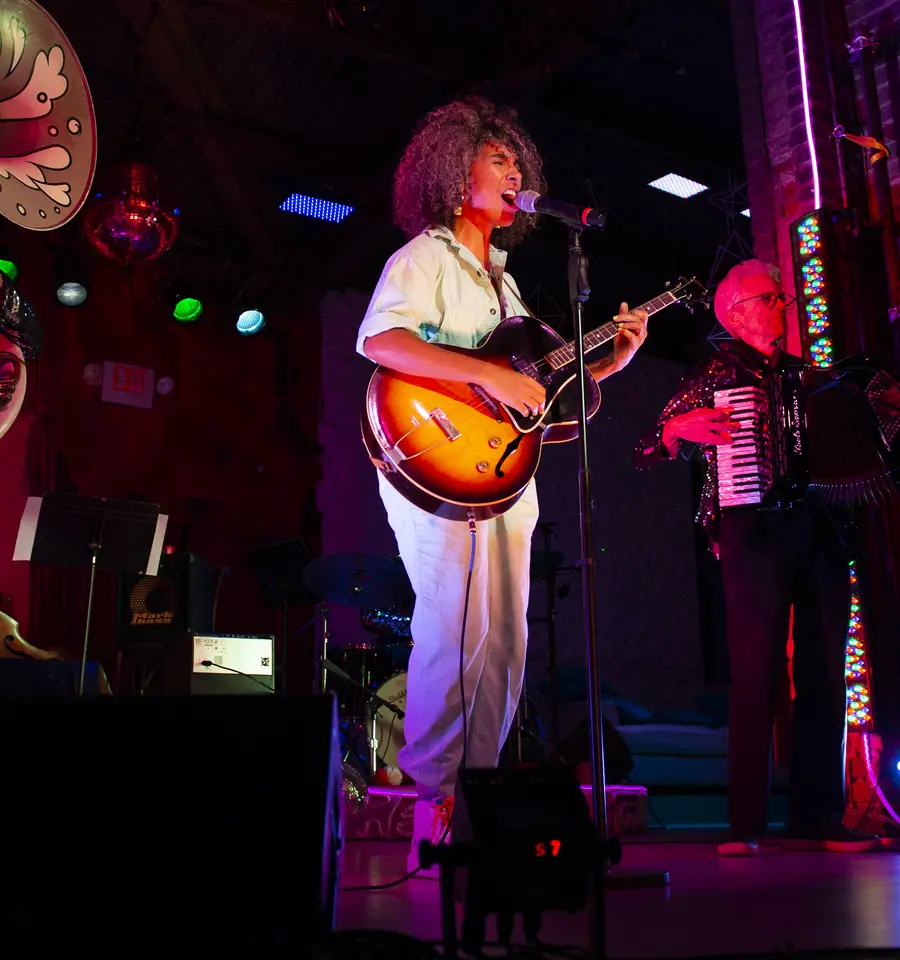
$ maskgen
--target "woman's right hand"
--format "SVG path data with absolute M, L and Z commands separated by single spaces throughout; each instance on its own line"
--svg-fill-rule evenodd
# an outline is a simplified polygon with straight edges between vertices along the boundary
M 543 413 L 546 399 L 545 389 L 540 383 L 528 376 L 506 367 L 488 363 L 478 384 L 495 399 L 503 403 L 509 408 L 526 415 L 536 416 Z
M 740 428 L 739 423 L 731 418 L 733 410 L 729 408 L 718 409 L 698 408 L 674 417 L 667 421 L 663 431 L 662 440 L 670 450 L 677 440 L 684 440 L 698 443 L 702 445 L 725 445 L 733 443 L 733 436 Z

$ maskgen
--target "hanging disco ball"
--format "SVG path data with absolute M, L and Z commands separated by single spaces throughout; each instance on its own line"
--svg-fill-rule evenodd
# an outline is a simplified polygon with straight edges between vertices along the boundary
M 117 165 L 111 170 L 106 187 L 90 200 L 81 222 L 84 235 L 90 244 L 106 256 L 126 265 L 141 264 L 157 258 L 169 250 L 177 237 L 179 226 L 179 209 L 168 209 L 161 204 L 158 178 L 153 168 L 147 163 L 133 161 Z

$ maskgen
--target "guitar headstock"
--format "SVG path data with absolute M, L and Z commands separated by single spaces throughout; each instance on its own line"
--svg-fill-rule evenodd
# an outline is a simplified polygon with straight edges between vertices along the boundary
M 705 286 L 694 277 L 680 277 L 676 282 L 666 284 L 668 294 L 675 297 L 675 302 L 682 303 L 692 314 L 697 305 L 709 310 L 711 299 Z

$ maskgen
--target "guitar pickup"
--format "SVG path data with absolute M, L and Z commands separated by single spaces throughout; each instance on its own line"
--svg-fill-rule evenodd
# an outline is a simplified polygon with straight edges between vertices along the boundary
M 480 400 L 498 423 L 503 423 L 504 419 L 502 411 L 499 405 L 488 393 L 478 386 L 470 383 L 468 385 L 473 392 Z
M 424 429 L 428 423 L 434 424 L 445 438 L 437 442 L 442 443 L 446 440 L 453 441 L 459 438 L 461 434 L 447 415 L 441 408 L 434 408 L 424 423 L 417 424 L 406 434 L 397 441 L 391 449 L 385 451 L 385 456 L 395 467 L 402 461 L 416 457 L 433 448 L 437 444 L 432 444 L 408 454 L 400 448 L 400 444 L 416 431 Z

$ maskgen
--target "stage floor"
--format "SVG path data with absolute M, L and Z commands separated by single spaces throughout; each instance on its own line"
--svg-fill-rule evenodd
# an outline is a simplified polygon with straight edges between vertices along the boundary
M 786 852 L 773 843 L 763 845 L 758 858 L 725 860 L 715 856 L 714 835 L 670 832 L 664 835 L 625 841 L 622 867 L 667 869 L 671 880 L 669 888 L 610 891 L 607 895 L 607 955 L 618 958 L 679 957 L 729 953 L 758 953 L 785 950 L 900 948 L 900 853 L 887 851 L 860 855 Z M 414 879 L 388 891 L 343 893 L 339 901 L 337 928 L 393 931 L 432 941 L 441 937 L 438 885 L 434 881 Z M 349 841 L 345 849 L 342 884 L 348 886 L 387 882 L 403 875 L 408 844 L 400 841 Z M 588 947 L 586 915 L 556 915 L 545 917 L 542 938 L 544 942 Z M 523 942 L 518 926 L 516 941 Z M 488 937 L 496 936 L 491 924 Z

